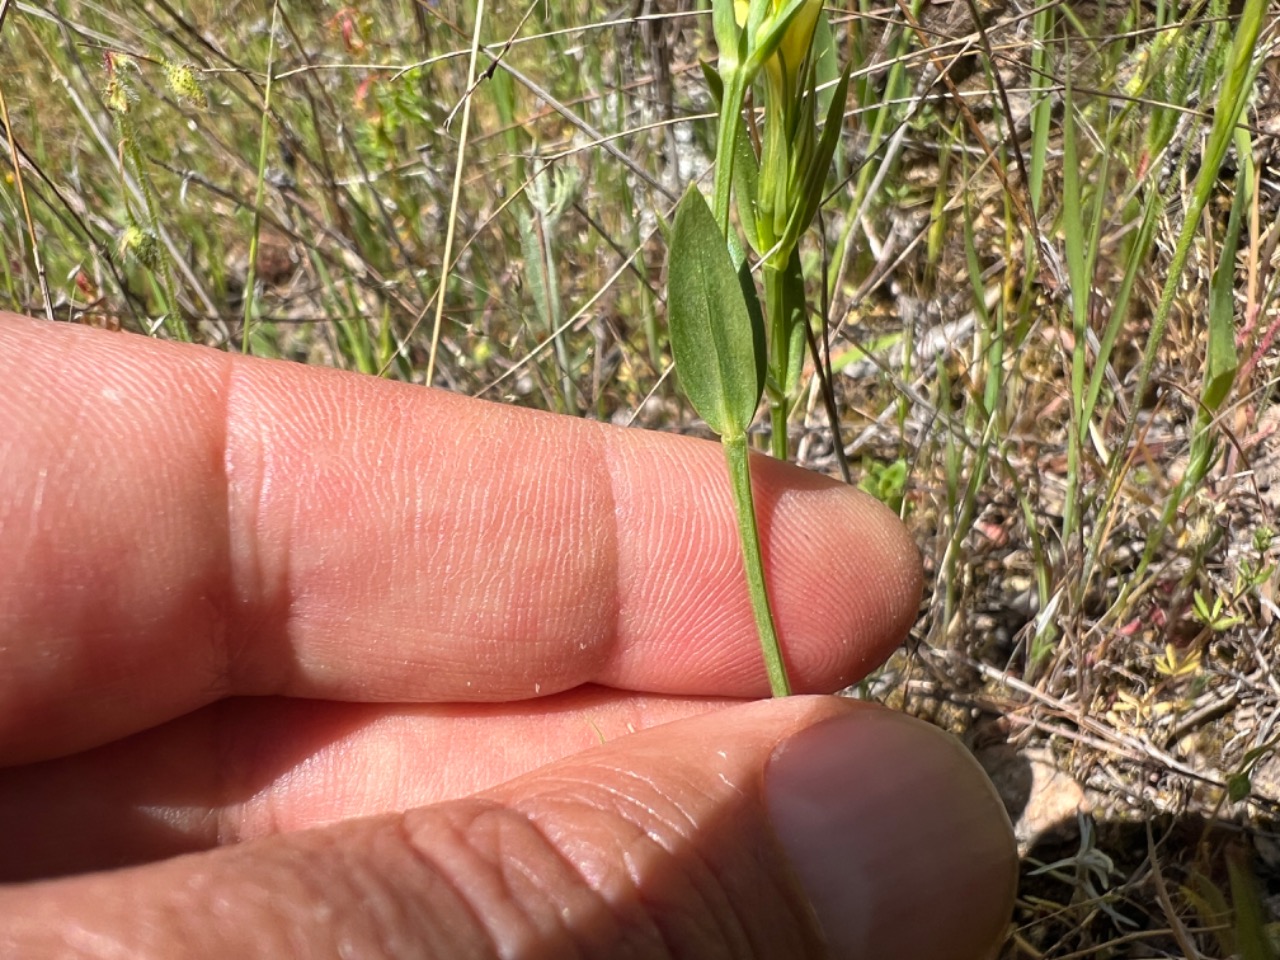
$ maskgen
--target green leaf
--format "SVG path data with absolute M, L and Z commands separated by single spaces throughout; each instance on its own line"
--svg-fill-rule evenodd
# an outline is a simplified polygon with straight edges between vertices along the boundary
M 759 162 L 752 147 L 745 123 L 739 121 L 735 145 L 735 156 L 732 177 L 739 222 L 753 250 L 758 254 L 765 252 L 758 232 L 756 212 L 756 203 L 759 175 Z
M 753 250 L 760 254 L 763 249 L 758 235 L 756 223 L 756 199 L 759 173 L 759 161 L 755 154 L 745 123 L 739 119 L 736 125 L 733 168 L 731 179 L 736 197 L 739 220 Z M 699 61 L 703 76 L 714 103 L 718 110 L 722 107 L 724 92 L 723 82 L 712 66 L 705 61 Z M 730 118 L 721 115 L 721 123 L 729 122 Z
M 1248 856 L 1239 849 L 1229 849 L 1226 857 L 1232 902 L 1235 909 L 1234 921 L 1237 951 L 1242 960 L 1276 960 L 1277 954 L 1267 935 L 1266 908 L 1263 903 L 1257 879 L 1251 867 Z
M 699 59 L 699 65 L 705 82 L 715 105 L 718 110 L 723 100 L 724 86 L 723 81 L 715 67 L 705 60 Z M 505 70 L 499 72 L 505 75 Z
M 657 225 L 665 243 L 670 248 L 672 242 L 673 232 L 673 224 L 663 215 L 661 210 L 655 210 L 657 222 Z
M 734 0 L 712 0 L 713 32 L 719 52 L 719 66 L 722 76 L 726 76 L 730 72 L 736 70 L 740 61 L 740 49 L 741 41 L 746 38 L 736 22 Z
M 1064 95 L 1063 136 L 1064 161 L 1063 166 L 1063 206 L 1066 261 L 1070 280 L 1074 331 L 1078 342 L 1086 333 L 1091 286 L 1087 263 L 1086 239 L 1087 228 L 1084 222 L 1084 209 L 1074 114 L 1074 101 L 1069 74 Z
M 1215 416 L 1230 393 L 1240 364 L 1235 344 L 1235 270 L 1242 215 L 1250 200 L 1251 183 L 1246 170 L 1242 169 L 1238 177 L 1234 199 L 1211 285 L 1208 312 L 1208 339 L 1205 376 L 1201 400 L 1205 413 Z M 1243 147 L 1250 152 L 1240 154 L 1251 158 L 1252 149 L 1243 130 L 1238 132 L 1245 138 Z
M 554 327 L 546 283 L 546 259 L 533 218 L 528 214 L 521 211 L 516 214 L 525 269 L 524 274 L 524 283 L 531 293 L 540 322 Z
M 735 235 L 731 231 L 730 238 L 730 250 L 731 260 L 736 266 L 739 283 L 747 309 L 753 335 L 753 347 L 755 354 L 757 380 L 763 385 L 766 375 L 767 351 L 766 323 L 750 264 Z M 758 404 L 759 391 L 756 398 Z
M 843 126 L 843 112 L 846 101 L 851 65 L 845 65 L 831 100 L 820 140 L 806 172 L 801 195 L 802 200 L 794 209 L 784 237 L 784 246 L 793 245 L 813 220 L 823 197 L 827 178 Z
M 779 361 L 775 375 L 784 396 L 790 401 L 795 398 L 802 372 L 806 348 L 805 325 L 808 319 L 802 265 L 798 248 L 793 248 L 785 269 L 776 279 L 781 286 L 781 316 L 773 318 L 775 335 L 774 350 Z
M 835 88 L 841 73 L 834 35 L 825 10 L 819 15 L 815 28 L 812 50 L 815 66 L 814 72 L 815 86 L 819 88 L 817 99 L 817 107 L 820 115 L 827 116 L 835 96 Z
M 818 22 L 813 31 L 814 86 L 818 88 L 818 115 L 823 116 L 831 115 L 831 104 L 836 98 L 836 88 L 840 79 L 840 58 L 836 50 L 836 35 L 831 30 L 831 23 L 827 18 L 827 13 L 824 9 L 818 16 Z M 845 172 L 842 168 L 841 157 L 836 157 L 836 177 L 841 180 Z
M 730 440 L 744 435 L 755 414 L 763 388 L 763 331 L 753 319 L 725 239 L 700 191 L 692 184 L 678 206 L 669 254 L 668 313 L 672 347 L 683 388 L 695 410 L 718 435 Z
M 1262 21 L 1268 5 L 1266 0 L 1245 0 L 1232 43 L 1229 60 L 1213 115 L 1214 120 L 1202 153 L 1200 168 L 1192 190 L 1191 202 L 1185 206 L 1182 228 L 1173 249 L 1172 257 L 1165 271 L 1165 283 L 1150 326 L 1150 331 L 1139 368 L 1134 395 L 1142 395 L 1147 387 L 1180 284 L 1189 253 L 1200 225 L 1200 219 L 1212 193 L 1219 183 L 1219 174 L 1235 128 L 1254 89 L 1254 83 L 1265 58 L 1258 54 L 1257 41 Z M 1137 426 L 1138 408 L 1134 407 L 1127 418 L 1119 447 L 1127 445 Z M 1127 461 L 1118 456 L 1112 463 L 1112 480 Z

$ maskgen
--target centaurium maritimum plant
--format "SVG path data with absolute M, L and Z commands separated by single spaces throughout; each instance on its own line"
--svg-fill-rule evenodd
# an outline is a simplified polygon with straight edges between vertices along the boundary
M 682 386 L 694 409 L 722 439 L 733 493 L 747 582 L 772 694 L 780 697 L 791 692 L 766 589 L 748 465 L 747 432 L 763 394 L 768 394 L 772 428 L 771 451 L 781 459 L 787 456 L 787 419 L 795 400 L 802 369 L 807 314 L 797 242 L 816 214 L 839 135 L 848 80 L 847 69 L 838 80 L 821 131 L 818 126 L 815 37 L 822 14 L 821 0 L 713 0 L 713 28 L 720 55 L 715 69 L 704 65 L 704 74 L 720 105 L 712 209 L 694 185 L 678 205 L 670 246 L 668 310 L 671 340 Z M 763 139 L 758 156 L 743 119 L 743 103 L 753 84 L 763 90 Z M 746 247 L 729 222 L 735 199 L 742 236 L 758 261 L 765 294 L 762 306 Z

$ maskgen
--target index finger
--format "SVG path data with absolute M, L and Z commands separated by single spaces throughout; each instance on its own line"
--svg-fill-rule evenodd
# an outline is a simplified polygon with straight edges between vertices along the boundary
M 0 328 L 0 464 L 0 759 L 12 763 L 68 752 L 119 737 L 230 694 L 269 694 L 372 701 L 510 700 L 548 694 L 589 682 L 652 693 L 752 696 L 768 691 L 744 583 L 724 462 L 714 444 L 536 413 L 377 379 L 7 316 Z M 797 688 L 837 690 L 881 661 L 911 623 L 921 584 L 916 553 L 895 518 L 872 500 L 816 475 L 759 457 L 753 467 L 766 567 L 779 630 Z

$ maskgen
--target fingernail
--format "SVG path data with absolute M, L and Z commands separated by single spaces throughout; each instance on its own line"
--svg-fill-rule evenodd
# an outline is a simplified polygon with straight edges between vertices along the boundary
M 766 795 L 770 818 L 835 957 L 909 960 L 978 960 L 991 956 L 1002 939 L 1010 914 L 1017 876 L 1016 848 L 1006 812 L 986 776 L 958 740 L 922 722 L 880 708 L 865 708 L 825 720 L 788 738 L 776 748 L 766 772 Z

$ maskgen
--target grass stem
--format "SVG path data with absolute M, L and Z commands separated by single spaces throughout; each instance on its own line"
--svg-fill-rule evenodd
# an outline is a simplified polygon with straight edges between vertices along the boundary
M 442 261 L 441 279 L 437 292 L 430 348 L 425 380 L 426 385 L 430 386 L 433 382 L 443 319 L 444 304 L 448 281 L 452 266 L 452 258 L 458 207 L 464 167 L 472 100 L 476 82 L 476 67 L 481 45 L 480 40 L 484 14 L 484 0 L 477 0 L 467 79 L 464 96 L 460 131 Z
M 256 186 L 244 297 L 243 342 L 242 349 L 247 354 L 252 353 L 251 329 L 254 307 L 254 289 L 256 285 L 256 267 L 258 255 L 263 202 L 265 197 L 267 143 L 270 126 L 271 96 L 273 85 L 275 42 L 279 13 L 279 5 L 277 0 L 273 3 L 271 26 L 268 41 L 267 72 L 263 98 L 256 177 Z

